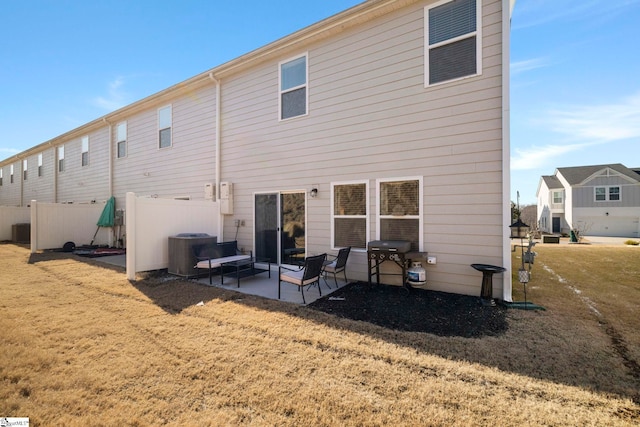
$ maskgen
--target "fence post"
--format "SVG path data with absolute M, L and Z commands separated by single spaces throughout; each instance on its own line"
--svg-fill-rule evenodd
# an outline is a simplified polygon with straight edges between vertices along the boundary
M 126 193 L 125 211 L 126 215 L 125 220 L 126 224 L 125 228 L 126 240 L 126 269 L 127 279 L 131 281 L 136 281 L 136 238 L 135 234 L 136 224 L 136 198 L 135 193 L 131 192 Z

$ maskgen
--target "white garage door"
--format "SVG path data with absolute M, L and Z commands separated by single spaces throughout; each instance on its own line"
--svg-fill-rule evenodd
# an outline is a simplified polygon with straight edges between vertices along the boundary
M 581 218 L 578 222 L 580 228 L 586 229 L 585 235 L 616 237 L 631 237 L 629 238 L 639 237 L 639 232 L 640 222 L 638 217 L 614 217 L 610 216 L 608 217 L 591 217 Z

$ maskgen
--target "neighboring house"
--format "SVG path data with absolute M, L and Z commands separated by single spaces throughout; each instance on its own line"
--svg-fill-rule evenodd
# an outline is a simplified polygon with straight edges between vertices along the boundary
M 630 169 L 621 164 L 609 164 L 589 166 L 558 168 L 554 175 L 541 177 L 537 193 L 538 207 L 538 225 L 542 232 L 568 234 L 572 228 L 585 235 L 601 236 L 636 237 L 640 236 L 640 169 Z
M 219 240 L 237 237 L 240 247 L 253 248 L 254 254 L 282 264 L 288 255 L 334 251 L 339 247 L 353 246 L 348 272 L 352 279 L 367 280 L 367 241 L 382 239 L 411 240 L 413 248 L 437 257 L 437 264 L 428 266 L 429 288 L 479 296 L 481 277 L 469 264 L 484 263 L 510 267 L 509 128 L 509 27 L 513 0 L 370 0 L 87 124 L 0 163 L 5 182 L 0 188 L 0 204 L 25 205 L 32 199 L 59 202 L 84 202 L 116 196 L 118 208 L 124 208 L 125 192 L 154 196 L 199 199 L 227 196 L 221 204 Z M 511 301 L 510 273 L 494 276 L 494 296 Z M 20 172 L 23 158 L 27 160 L 29 178 L 10 185 L 6 179 L 10 166 Z M 31 174 L 41 160 L 41 177 Z

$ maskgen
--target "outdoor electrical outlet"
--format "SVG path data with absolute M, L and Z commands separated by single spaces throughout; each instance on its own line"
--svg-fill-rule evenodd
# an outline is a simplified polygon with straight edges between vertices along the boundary
M 437 258 L 432 256 L 429 256 L 427 259 L 427 263 L 430 264 L 436 264 L 437 262 Z

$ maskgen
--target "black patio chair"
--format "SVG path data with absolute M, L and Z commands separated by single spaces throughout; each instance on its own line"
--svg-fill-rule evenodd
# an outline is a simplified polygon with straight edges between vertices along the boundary
M 322 255 L 312 256 L 306 258 L 302 269 L 295 270 L 280 266 L 279 267 L 278 298 L 279 300 L 281 297 L 281 283 L 284 282 L 298 286 L 302 293 L 303 303 L 307 304 L 304 295 L 304 288 L 305 286 L 309 287 L 313 285 L 317 285 L 319 290 L 319 295 L 321 296 L 320 282 L 319 281 L 322 274 L 323 265 L 326 258 L 326 254 L 320 254 Z
M 345 282 L 349 282 L 346 275 L 346 265 L 347 261 L 351 248 L 352 247 L 347 247 L 339 250 L 338 255 L 328 264 L 324 266 L 324 273 L 329 274 L 333 274 L 335 284 L 338 289 L 337 277 L 337 273 L 343 272 L 345 278 Z M 326 277 L 323 277 L 326 284 L 330 288 L 327 282 Z

